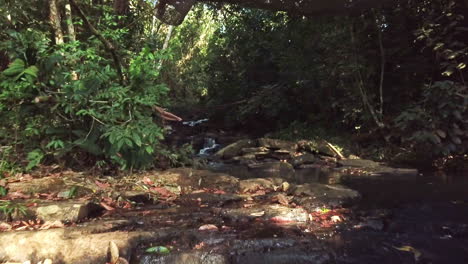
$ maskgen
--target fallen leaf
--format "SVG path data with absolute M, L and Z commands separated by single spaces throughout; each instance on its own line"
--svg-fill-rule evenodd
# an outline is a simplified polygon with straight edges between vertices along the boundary
M 289 201 L 286 196 L 282 194 L 278 194 L 276 197 L 279 204 L 284 205 L 288 205 L 289 203 Z
M 337 222 L 341 222 L 343 221 L 341 217 L 337 215 L 333 215 L 331 218 L 331 221 L 337 223 Z
M 57 221 L 47 221 L 44 223 L 42 225 L 39 229 L 44 230 L 54 228 L 63 228 L 64 226 L 64 224 L 59 220 L 55 220 Z
M 146 249 L 145 252 L 150 253 L 167 254 L 171 253 L 170 252 L 170 251 L 167 247 L 161 246 L 154 246 L 156 247 L 151 247 Z
M 115 208 L 103 202 L 100 202 L 100 205 L 104 208 L 109 211 L 115 210 Z
M 18 191 L 14 192 L 12 192 L 8 193 L 6 197 L 3 197 L 8 200 L 19 199 L 29 199 L 31 196 Z
M 0 231 L 8 231 L 12 230 L 12 225 L 9 224 L 5 222 L 0 222 Z
M 165 197 L 169 197 L 174 196 L 176 195 L 165 188 L 163 187 L 152 187 L 150 190 L 154 191 L 158 193 L 162 196 Z
M 413 253 L 415 261 L 419 261 L 419 259 L 422 255 L 422 253 L 418 250 L 410 246 L 403 246 L 401 247 L 393 247 L 396 249 L 400 251 L 404 251 Z
M 109 243 L 108 254 L 109 258 L 110 256 L 110 263 L 112 264 L 116 264 L 118 262 L 119 258 L 119 250 L 117 246 L 114 241 L 110 241 Z
M 201 231 L 217 231 L 218 229 L 218 227 L 212 224 L 208 224 L 200 226 L 198 230 Z
M 95 183 L 98 187 L 102 189 L 106 189 L 110 187 L 110 184 L 108 183 L 103 183 L 97 180 L 96 179 Z
M 145 176 L 142 181 L 144 181 L 142 182 L 148 185 L 152 185 L 150 186 L 154 185 L 154 183 L 149 177 Z
M 197 244 L 194 246 L 194 249 L 202 249 L 205 245 L 205 243 L 203 242 L 201 242 Z

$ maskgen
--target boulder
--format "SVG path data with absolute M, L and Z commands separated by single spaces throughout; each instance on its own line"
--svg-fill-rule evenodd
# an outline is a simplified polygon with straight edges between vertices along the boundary
M 198 205 L 218 206 L 222 206 L 229 203 L 241 201 L 243 199 L 241 196 L 233 194 L 223 194 L 209 193 L 204 192 L 200 193 L 193 193 L 180 196 L 180 203 L 187 205 Z
M 281 178 L 254 178 L 252 179 L 241 180 L 239 183 L 239 190 L 244 193 L 249 192 L 254 192 L 258 190 L 267 190 L 272 191 L 274 190 L 284 182 Z
M 139 244 L 159 236 L 168 236 L 162 231 L 155 232 L 139 231 L 113 231 L 116 227 L 112 224 L 105 222 L 99 222 L 100 231 L 96 232 L 94 227 L 82 226 L 70 228 L 57 228 L 45 230 L 5 232 L 0 233 L 0 255 L 3 260 L 22 263 L 26 261 L 37 263 L 47 258 L 51 259 L 56 263 L 69 263 L 78 264 L 101 263 L 109 262 L 107 256 L 111 240 L 119 249 L 120 257 L 129 259 L 133 249 Z
M 320 153 L 318 154 L 326 155 L 332 157 L 340 158 L 340 159 L 344 158 L 343 156 L 335 147 L 325 140 L 320 139 L 318 140 L 302 140 L 298 142 L 298 148 L 299 150 L 303 150 L 312 153 Z
M 264 147 L 251 147 L 249 148 L 243 148 L 242 151 L 243 154 L 253 154 L 264 153 L 268 153 L 268 148 Z
M 258 139 L 258 146 L 260 147 L 264 147 L 275 150 L 284 149 L 292 152 L 296 150 L 297 146 L 296 143 L 293 142 L 276 139 L 265 138 L 262 138 Z
M 8 184 L 8 188 L 10 193 L 16 192 L 20 192 L 25 194 L 42 193 L 48 193 L 59 192 L 67 189 L 67 185 L 65 184 L 64 180 L 59 178 L 53 177 L 44 177 L 42 178 L 33 178 L 27 181 L 13 182 Z
M 226 159 L 230 159 L 236 156 L 238 156 L 242 153 L 242 149 L 246 148 L 255 147 L 256 145 L 256 140 L 245 139 L 244 140 L 240 140 L 225 147 L 218 151 L 214 156 L 218 158 Z
M 294 157 L 291 163 L 296 168 L 302 165 L 306 164 L 310 164 L 314 163 L 317 159 L 315 155 L 308 153 L 306 153 L 299 156 Z
M 37 218 L 46 221 L 55 221 L 57 220 L 65 222 L 76 222 L 86 218 L 92 213 L 97 210 L 102 209 L 97 205 L 90 202 L 74 201 L 61 201 L 59 202 L 46 203 L 38 205 L 35 210 Z
M 232 160 L 238 162 L 240 164 L 248 164 L 255 163 L 256 161 L 256 153 L 248 153 L 250 154 L 245 154 L 241 156 L 237 156 L 232 158 Z
M 336 163 L 341 166 L 351 167 L 366 168 L 375 168 L 380 166 L 381 165 L 377 162 L 371 160 L 359 159 L 344 159 L 346 160 L 341 160 Z
M 291 208 L 281 205 L 274 204 L 276 205 L 266 205 L 254 208 L 241 208 L 225 209 L 221 210 L 221 215 L 227 219 L 233 222 L 239 222 L 252 220 L 257 218 L 266 221 L 277 223 L 304 223 L 309 221 L 309 217 L 308 212 L 301 208 Z
M 338 185 L 329 185 L 317 183 L 306 183 L 308 184 L 298 185 L 290 190 L 290 194 L 296 196 L 295 201 L 299 204 L 307 208 L 312 209 L 322 206 L 334 207 L 346 205 L 354 201 L 358 200 L 361 196 L 357 191 Z
M 292 165 L 286 162 L 276 161 L 271 162 L 266 162 L 251 164 L 248 165 L 249 170 L 255 177 L 266 178 L 273 177 L 277 177 L 288 180 L 293 179 L 294 175 L 294 169 Z

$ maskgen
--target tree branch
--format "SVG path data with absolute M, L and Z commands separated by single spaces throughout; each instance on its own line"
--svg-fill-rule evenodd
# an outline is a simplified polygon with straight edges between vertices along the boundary
M 102 36 L 99 32 L 89 21 L 86 16 L 80 8 L 76 3 L 75 0 L 68 0 L 71 2 L 70 3 L 77 12 L 78 16 L 82 19 L 89 30 L 101 41 L 105 48 L 111 55 L 113 59 L 115 66 L 116 69 L 120 79 L 120 82 L 122 85 L 125 84 L 125 78 L 123 74 L 122 68 L 122 64 L 120 58 L 117 54 L 117 52 L 115 46 L 109 41 Z

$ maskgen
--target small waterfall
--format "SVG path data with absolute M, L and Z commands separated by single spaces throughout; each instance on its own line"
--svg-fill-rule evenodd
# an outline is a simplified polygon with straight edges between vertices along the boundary
M 201 149 L 200 150 L 198 154 L 200 156 L 206 156 L 212 154 L 217 150 L 220 145 L 216 143 L 215 139 L 211 138 L 205 138 L 203 148 Z
M 202 119 L 194 121 L 186 121 L 181 124 L 186 125 L 187 125 L 191 127 L 193 127 L 202 123 L 205 122 L 209 121 L 209 119 L 205 118 L 206 119 Z

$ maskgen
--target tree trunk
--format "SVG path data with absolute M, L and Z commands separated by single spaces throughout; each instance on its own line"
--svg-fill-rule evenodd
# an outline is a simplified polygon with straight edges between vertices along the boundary
M 49 21 L 51 25 L 53 32 L 55 40 L 55 44 L 63 44 L 64 40 L 63 39 L 63 33 L 61 28 L 60 17 L 59 13 L 58 12 L 56 0 L 48 0 L 49 6 Z
M 172 36 L 172 34 L 174 27 L 175 26 L 171 25 L 168 27 L 168 31 L 166 35 L 165 41 L 164 41 L 162 49 L 164 50 L 168 48 L 169 42 Z
M 65 6 L 65 11 L 67 28 L 68 38 L 70 42 L 72 42 L 76 40 L 76 36 L 74 27 L 73 22 L 72 16 L 71 7 L 69 3 L 66 3 Z

